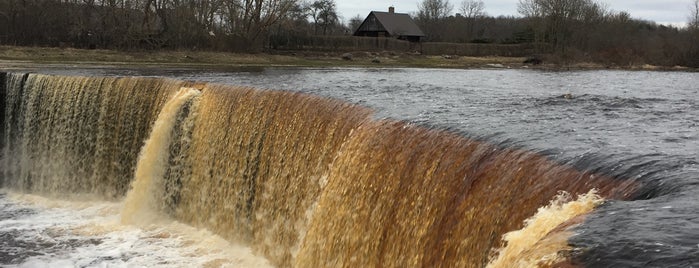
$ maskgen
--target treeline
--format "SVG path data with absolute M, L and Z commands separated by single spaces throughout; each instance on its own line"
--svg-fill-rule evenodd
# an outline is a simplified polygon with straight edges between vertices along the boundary
M 279 32 L 311 34 L 320 30 L 327 34 L 335 33 L 334 22 L 337 18 L 336 14 L 321 13 L 326 6 L 319 4 L 311 5 L 294 0 L 1 0 L 0 5 L 0 42 L 11 45 L 68 46 L 83 48 L 153 49 L 167 48 L 172 49 L 206 49 L 236 51 L 259 50 L 270 33 Z M 317 0 L 318 3 L 331 3 L 334 11 L 334 3 L 326 0 Z M 314 15 L 315 24 L 311 25 L 309 18 Z
M 614 12 L 599 2 L 588 0 L 519 0 L 518 11 L 524 17 L 493 17 L 485 14 L 483 0 L 463 0 L 456 15 L 452 15 L 453 5 L 447 0 L 423 0 L 415 17 L 419 25 L 430 33 L 425 41 L 442 42 L 461 42 L 515 44 L 520 43 L 543 43 L 550 44 L 549 58 L 560 62 L 578 62 L 585 61 L 621 65 L 651 64 L 669 66 L 678 65 L 699 67 L 699 0 L 693 0 L 687 27 L 683 28 L 656 24 L 655 22 L 635 19 L 628 12 Z
M 350 36 L 367 14 L 358 15 L 344 22 L 337 12 L 334 0 L 61 0 L 1 0 L 0 5 L 0 44 L 34 46 L 66 46 L 82 48 L 141 49 L 192 49 L 249 52 L 280 47 L 294 43 L 305 43 L 317 36 Z M 693 0 L 687 27 L 680 28 L 632 18 L 628 13 L 611 11 L 602 4 L 591 0 L 520 0 L 518 6 L 521 17 L 494 17 L 486 14 L 483 0 L 461 0 L 456 11 L 448 0 L 423 0 L 418 5 L 418 11 L 411 15 L 427 35 L 423 41 L 434 42 L 494 44 L 547 44 L 550 49 L 544 52 L 550 60 L 575 62 L 586 61 L 623 65 L 650 64 L 670 66 L 679 65 L 699 67 L 699 0 Z
M 631 65 L 647 63 L 657 65 L 682 65 L 699 67 L 699 32 L 695 30 L 678 28 L 630 18 L 627 13 L 619 13 L 588 20 L 573 20 L 561 25 L 549 25 L 547 20 L 539 17 L 518 18 L 514 17 L 481 17 L 469 22 L 466 18 L 452 16 L 436 22 L 434 34 L 428 37 L 426 41 L 439 42 L 501 44 L 546 43 L 552 48 L 548 53 L 560 61 L 585 61 L 624 65 Z

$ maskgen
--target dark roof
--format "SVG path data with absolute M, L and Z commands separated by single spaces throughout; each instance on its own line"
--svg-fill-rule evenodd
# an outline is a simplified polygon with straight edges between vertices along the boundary
M 393 13 L 377 11 L 372 11 L 369 16 L 373 14 L 385 29 L 389 33 L 393 36 L 426 36 L 408 14 L 402 13 Z

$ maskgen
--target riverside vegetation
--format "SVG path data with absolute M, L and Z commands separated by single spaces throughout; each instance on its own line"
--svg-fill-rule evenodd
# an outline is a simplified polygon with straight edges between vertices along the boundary
M 315 43 L 330 36 L 347 43 L 359 37 L 349 36 L 363 19 L 360 14 L 341 24 L 334 0 L 318 0 L 311 2 L 295 0 L 205 0 L 201 1 L 141 0 L 8 0 L 0 2 L 0 44 L 15 46 L 108 49 L 128 52 L 99 51 L 85 61 L 134 62 L 155 62 L 208 64 L 219 59 L 222 64 L 237 63 L 244 64 L 316 66 L 337 65 L 365 66 L 376 59 L 390 66 L 447 67 L 470 67 L 491 64 L 515 65 L 524 59 L 481 58 L 477 59 L 457 57 L 458 61 L 446 61 L 440 57 L 446 54 L 473 56 L 457 51 L 459 46 L 442 46 L 446 49 L 429 49 L 430 56 L 414 57 L 420 48 L 411 47 L 409 51 L 391 51 L 395 55 L 383 56 L 381 48 L 364 57 L 355 57 L 353 63 L 339 63 L 332 60 L 347 52 L 365 51 L 357 48 L 332 46 L 308 48 L 297 44 Z M 661 24 L 634 18 L 630 13 L 612 11 L 600 2 L 591 0 L 521 0 L 518 5 L 519 17 L 491 16 L 485 14 L 483 1 L 464 0 L 456 14 L 448 0 L 423 0 L 413 17 L 427 35 L 423 44 L 432 47 L 437 43 L 490 45 L 495 46 L 532 44 L 537 50 L 520 52 L 518 56 L 534 56 L 548 63 L 562 65 L 627 68 L 648 65 L 671 67 L 678 66 L 699 67 L 699 0 L 688 0 L 688 25 L 681 27 Z M 40 61 L 61 58 L 74 59 L 72 50 L 56 51 L 48 49 L 24 57 Z M 253 56 L 238 54 L 209 54 L 212 52 L 257 53 Z M 19 56 L 7 56 L 4 51 L 2 59 L 13 59 Z M 494 52 L 493 56 L 508 56 Z M 3 47 L 3 51 L 16 50 Z

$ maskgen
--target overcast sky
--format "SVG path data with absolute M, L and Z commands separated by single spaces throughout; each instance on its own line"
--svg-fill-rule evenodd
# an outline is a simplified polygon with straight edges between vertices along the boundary
M 632 18 L 637 18 L 654 21 L 663 24 L 671 24 L 680 26 L 685 24 L 689 15 L 689 8 L 691 0 L 601 0 L 597 2 L 606 4 L 611 10 L 617 11 L 625 11 L 631 14 Z M 387 11 L 389 6 L 394 6 L 399 13 L 409 13 L 416 12 L 419 0 L 335 0 L 337 5 L 338 11 L 343 18 L 347 20 L 359 14 L 362 17 L 366 17 L 370 11 Z M 519 16 L 517 9 L 517 4 L 520 0 L 483 0 L 485 4 L 485 11 L 492 16 L 506 15 Z M 458 11 L 461 0 L 449 0 L 454 6 L 454 12 Z

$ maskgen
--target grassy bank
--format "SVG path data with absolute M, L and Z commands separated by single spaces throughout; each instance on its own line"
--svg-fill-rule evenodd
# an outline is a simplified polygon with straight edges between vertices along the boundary
M 0 68 L 19 67 L 29 65 L 42 65 L 65 64 L 91 66 L 144 67 L 177 67 L 223 69 L 234 67 L 267 67 L 278 66 L 301 67 L 404 67 L 427 68 L 529 68 L 561 70 L 610 69 L 697 71 L 683 67 L 662 67 L 649 65 L 619 66 L 611 66 L 586 62 L 560 63 L 560 61 L 545 59 L 543 64 L 533 66 L 523 65 L 524 57 L 474 57 L 442 55 L 438 56 L 391 52 L 350 52 L 351 59 L 346 59 L 344 53 L 333 53 L 301 51 L 248 54 L 198 51 L 139 51 L 91 50 L 68 48 L 34 47 L 0 46 Z
M 0 46 L 0 65 L 43 64 L 75 64 L 98 65 L 135 66 L 149 66 L 156 65 L 178 67 L 207 67 L 211 68 L 233 66 L 287 66 L 310 67 L 412 67 L 435 68 L 475 68 L 484 67 L 517 68 L 522 66 L 523 58 L 513 57 L 465 57 L 431 56 L 386 52 L 381 53 L 353 52 L 350 60 L 343 59 L 343 53 L 299 52 L 289 52 L 246 54 L 219 52 L 187 51 L 126 51 L 104 50 L 88 50 L 67 48 Z

